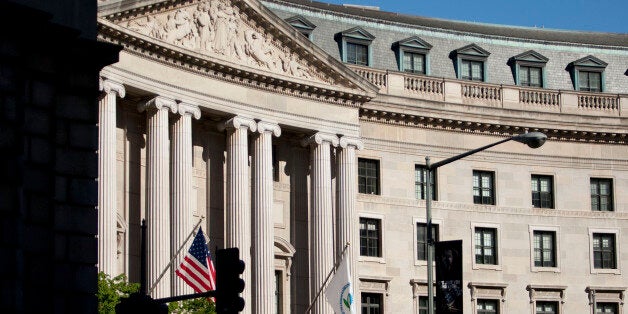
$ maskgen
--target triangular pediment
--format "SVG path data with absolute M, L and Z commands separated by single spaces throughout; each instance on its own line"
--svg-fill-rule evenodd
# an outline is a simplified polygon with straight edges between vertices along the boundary
M 454 51 L 458 54 L 474 56 L 483 57 L 488 57 L 491 53 L 487 51 L 475 44 L 472 44 L 465 46 Z
M 177 62 L 193 63 L 191 67 L 208 66 L 214 71 L 221 71 L 249 79 L 260 80 L 274 84 L 283 84 L 302 89 L 308 85 L 317 87 L 307 89 L 327 94 L 332 90 L 337 91 L 332 95 L 361 94 L 367 98 L 373 98 L 377 88 L 314 45 L 301 35 L 289 24 L 278 17 L 256 0 L 169 0 L 106 15 L 99 19 L 101 37 L 114 37 L 111 41 L 122 44 L 143 45 L 138 50 L 150 57 L 159 58 L 177 58 Z M 306 20 L 297 18 L 293 20 L 309 27 L 313 25 Z
M 362 40 L 371 41 L 375 39 L 375 36 L 374 36 L 367 31 L 360 27 L 355 27 L 341 32 L 342 37 L 347 37 Z
M 297 15 L 286 19 L 285 21 L 292 26 L 298 29 L 307 30 L 307 31 L 311 31 L 316 28 L 316 25 L 315 25 L 301 15 Z
M 575 66 L 579 66 L 592 67 L 604 68 L 609 64 L 591 55 L 590 55 L 583 58 L 577 60 L 573 62 L 574 67 Z
M 519 61 L 533 62 L 540 63 L 547 63 L 549 59 L 548 58 L 533 50 L 529 50 L 513 57 L 514 60 Z
M 433 46 L 417 36 L 413 36 L 397 42 L 396 45 L 399 46 L 406 48 L 416 49 L 423 50 L 430 50 Z

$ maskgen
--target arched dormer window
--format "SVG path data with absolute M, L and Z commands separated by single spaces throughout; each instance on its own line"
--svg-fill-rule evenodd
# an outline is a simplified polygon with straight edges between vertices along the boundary
M 545 74 L 545 66 L 549 59 L 535 51 L 529 50 L 513 57 L 512 58 L 512 64 L 516 85 L 534 87 L 546 87 Z
M 487 60 L 490 53 L 475 44 L 471 44 L 453 51 L 456 58 L 456 70 L 458 79 L 487 82 Z
M 412 36 L 412 37 L 399 41 L 393 44 L 393 50 L 395 50 L 397 54 L 397 58 L 399 69 L 400 71 L 421 74 L 429 75 L 430 71 L 429 52 L 433 45 L 431 45 L 420 38 L 416 36 Z
M 346 63 L 367 66 L 372 66 L 372 53 L 371 44 L 375 37 L 365 30 L 360 27 L 356 27 L 342 32 L 337 35 L 340 42 L 342 61 Z
M 574 89 L 578 91 L 601 92 L 605 92 L 605 77 L 604 73 L 607 63 L 591 55 L 590 55 L 575 61 L 571 63 L 572 78 L 574 85 Z

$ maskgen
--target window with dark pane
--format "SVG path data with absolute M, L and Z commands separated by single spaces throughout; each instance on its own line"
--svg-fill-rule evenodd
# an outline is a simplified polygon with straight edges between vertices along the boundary
M 534 231 L 533 235 L 534 255 L 534 265 L 537 267 L 556 267 L 556 263 L 555 256 L 556 258 L 555 245 L 555 232 L 551 231 Z
M 425 61 L 425 55 L 423 54 L 405 51 L 403 53 L 404 71 L 414 73 L 421 74 L 425 74 L 425 68 L 426 70 Z
M 382 301 L 382 294 L 376 293 L 361 293 L 361 304 L 362 314 L 379 314 L 384 312 Z
M 613 204 L 612 183 L 612 179 L 590 178 L 591 190 L 591 209 L 594 211 L 613 211 Z
M 475 260 L 477 264 L 489 264 L 496 265 L 497 263 L 496 240 L 496 229 L 492 228 L 475 228 Z
M 558 306 L 557 302 L 545 301 L 537 301 L 536 304 L 536 309 L 535 313 L 538 314 L 558 314 Z
M 597 302 L 596 305 L 596 309 L 595 313 L 612 314 L 617 314 L 618 312 L 618 303 L 604 302 Z
M 419 306 L 418 313 L 421 314 L 428 314 L 428 297 L 426 296 L 419 296 L 419 300 L 418 298 L 419 303 L 418 306 Z
M 593 233 L 593 240 L 594 268 L 599 269 L 616 269 L 616 253 L 615 238 L 615 234 Z
M 538 208 L 553 208 L 553 178 L 550 176 L 536 175 L 532 175 L 531 180 L 532 206 Z
M 381 253 L 380 246 L 381 246 L 380 221 L 379 219 L 365 218 L 360 218 L 360 255 L 362 256 L 381 257 Z
M 425 200 L 427 191 L 426 189 L 427 175 L 427 168 L 422 165 L 415 165 L 415 194 L 418 199 Z M 436 184 L 435 186 L 436 171 L 432 170 L 430 181 L 430 187 L 432 198 L 432 200 L 436 200 Z
M 484 204 L 493 205 L 495 204 L 494 195 L 494 172 L 482 171 L 473 171 L 473 188 L 474 204 Z
M 279 166 L 279 161 L 277 153 L 277 146 L 273 144 L 272 149 L 272 165 L 273 181 L 278 183 L 279 179 L 279 175 L 280 171 Z
M 498 304 L 499 304 L 497 300 L 479 299 L 478 298 L 476 309 L 477 309 L 476 313 L 479 314 L 499 314 L 499 309 Z
M 359 65 L 364 65 L 364 66 L 368 65 L 368 46 L 362 44 L 347 42 L 346 45 L 347 50 L 346 53 L 346 57 L 347 63 Z
M 370 194 L 379 194 L 379 160 L 364 159 L 360 158 L 358 161 L 358 177 L 359 193 Z
M 520 85 L 524 86 L 537 87 L 542 87 L 542 68 L 538 67 L 524 66 L 519 66 L 519 79 Z
M 427 227 L 427 223 L 417 223 L 417 260 L 427 260 L 427 248 L 428 242 Z M 439 230 L 438 225 L 432 224 L 432 237 L 435 242 L 439 240 Z
M 601 92 L 601 88 L 602 84 L 601 79 L 601 72 L 596 72 L 584 71 L 580 70 L 578 74 L 579 82 L 579 90 L 582 91 Z
M 461 62 L 461 75 L 462 79 L 466 80 L 479 81 L 484 81 L 484 76 L 483 69 L 484 65 L 483 61 L 464 60 L 464 58 Z

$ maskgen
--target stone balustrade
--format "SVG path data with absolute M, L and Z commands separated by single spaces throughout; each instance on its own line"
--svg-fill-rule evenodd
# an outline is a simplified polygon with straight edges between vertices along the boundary
M 628 107 L 628 95 L 622 94 L 595 93 L 537 88 L 533 88 L 510 85 L 500 85 L 453 79 L 448 79 L 388 70 L 379 70 L 361 66 L 349 65 L 350 68 L 380 89 L 380 93 L 396 96 L 435 101 L 470 105 L 522 110 L 580 114 L 602 116 L 625 116 L 621 110 L 622 105 Z

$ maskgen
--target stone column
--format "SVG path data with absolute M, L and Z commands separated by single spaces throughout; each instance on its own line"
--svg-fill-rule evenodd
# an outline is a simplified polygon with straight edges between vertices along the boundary
M 243 278 L 246 284 L 243 294 L 246 304 L 244 313 L 251 313 L 251 257 L 251 209 L 249 183 L 248 150 L 248 131 L 255 132 L 257 128 L 257 124 L 253 119 L 237 116 L 218 126 L 220 131 L 227 130 L 227 148 L 226 173 L 227 179 L 226 192 L 227 196 L 225 213 L 226 217 L 226 232 L 225 247 L 235 247 L 239 248 L 241 258 L 246 266 L 243 274 Z
M 170 251 L 172 255 L 176 254 L 179 249 L 185 244 L 184 241 L 191 232 L 194 225 L 192 221 L 193 206 L 197 202 L 193 199 L 192 172 L 192 117 L 199 120 L 201 112 L 198 106 L 185 103 L 179 103 L 177 108 L 180 116 L 173 126 L 172 151 L 171 202 L 171 235 Z M 181 279 L 176 275 L 175 271 L 187 253 L 187 248 L 183 248 L 171 266 L 172 296 L 194 293 L 193 290 Z
M 116 176 L 117 172 L 116 167 L 116 103 L 117 97 L 123 98 L 125 95 L 125 87 L 121 84 L 104 78 L 100 80 L 100 90 L 105 93 L 99 102 L 99 113 L 98 128 L 99 132 L 98 151 L 98 266 L 99 270 L 113 277 L 118 275 L 117 264 L 117 227 Z
M 363 149 L 363 143 L 357 138 L 343 136 L 339 141 L 338 157 L 337 198 L 338 202 L 337 215 L 337 242 L 336 250 L 338 259 L 346 243 L 350 241 L 350 247 L 348 248 L 345 256 L 349 261 L 349 266 L 352 277 L 353 289 L 356 305 L 360 302 L 358 296 L 360 295 L 358 291 L 359 285 L 356 269 L 357 262 L 355 258 L 359 251 L 359 240 L 357 231 L 358 225 L 356 210 L 357 182 L 357 166 L 356 149 L 360 150 Z
M 147 116 L 146 131 L 146 158 L 147 162 L 146 169 L 146 198 L 145 207 L 147 226 L 147 288 L 150 289 L 161 273 L 167 267 L 170 257 L 170 216 L 169 161 L 168 118 L 169 110 L 176 114 L 177 106 L 174 100 L 159 96 L 137 106 L 140 112 L 145 111 Z M 170 297 L 170 274 L 168 270 L 163 278 L 150 295 L 155 298 Z
M 311 152 L 311 178 L 310 186 L 311 190 L 310 201 L 310 265 L 311 273 L 310 280 L 312 292 L 315 296 L 320 289 L 327 275 L 332 269 L 334 265 L 333 221 L 332 214 L 333 209 L 331 167 L 331 146 L 338 146 L 338 139 L 334 134 L 320 132 L 303 141 L 303 145 L 309 145 Z M 312 308 L 312 313 L 319 314 L 329 314 L 333 313 L 331 306 L 327 303 L 322 293 Z
M 273 185 L 272 160 L 272 136 L 280 136 L 281 130 L 277 124 L 261 121 L 257 125 L 258 134 L 254 142 L 253 185 L 254 183 L 253 197 L 252 262 L 251 266 L 253 274 L 252 279 L 252 312 L 258 314 L 274 314 L 274 293 L 275 289 L 274 262 Z

